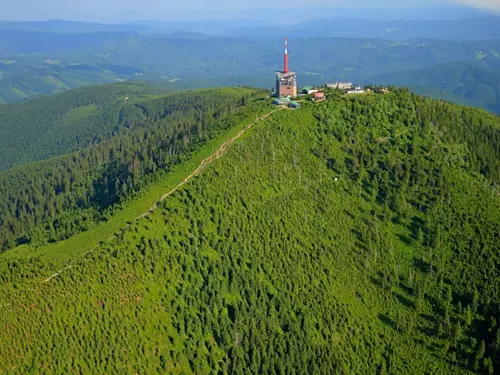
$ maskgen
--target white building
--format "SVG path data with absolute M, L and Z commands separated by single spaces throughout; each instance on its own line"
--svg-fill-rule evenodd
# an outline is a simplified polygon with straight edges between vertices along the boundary
M 356 88 L 351 90 L 349 90 L 345 93 L 350 94 L 362 94 L 366 91 L 365 90 L 359 87 Z
M 334 83 L 330 83 L 325 86 L 328 88 L 333 89 L 337 89 L 344 90 L 351 89 L 353 86 L 354 85 L 350 82 L 336 82 Z

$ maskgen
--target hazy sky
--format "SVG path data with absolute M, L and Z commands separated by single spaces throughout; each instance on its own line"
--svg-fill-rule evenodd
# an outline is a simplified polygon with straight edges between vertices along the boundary
M 216 10 L 221 9 L 234 11 L 242 10 L 240 17 L 244 18 L 245 14 L 243 10 L 251 8 L 313 6 L 326 6 L 382 8 L 399 7 L 403 4 L 410 7 L 425 6 L 447 3 L 464 4 L 480 8 L 486 8 L 500 10 L 500 0 L 347 0 L 288 0 L 284 2 L 271 2 L 267 0 L 240 1 L 236 0 L 184 0 L 180 1 L 170 0 L 0 0 L 0 20 L 34 20 L 57 19 L 111 21 L 146 19 L 171 19 L 185 12 L 199 14 L 201 10 Z

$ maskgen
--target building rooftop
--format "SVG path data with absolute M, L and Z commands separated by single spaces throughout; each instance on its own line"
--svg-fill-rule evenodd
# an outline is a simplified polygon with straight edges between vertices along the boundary
M 296 73 L 294 72 L 276 72 L 277 77 L 280 78 L 285 78 L 293 76 L 296 76 Z

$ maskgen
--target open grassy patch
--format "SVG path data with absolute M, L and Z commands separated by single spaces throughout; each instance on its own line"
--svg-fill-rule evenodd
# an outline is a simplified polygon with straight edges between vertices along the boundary
M 87 105 L 89 106 L 85 106 L 77 107 L 72 109 L 67 113 L 65 114 L 64 119 L 66 121 L 78 121 L 88 117 L 89 115 L 97 109 L 97 105 Z

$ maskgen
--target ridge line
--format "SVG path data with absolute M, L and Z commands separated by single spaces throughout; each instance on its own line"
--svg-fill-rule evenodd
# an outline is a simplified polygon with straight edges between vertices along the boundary
M 158 207 L 161 202 L 162 202 L 184 185 L 197 176 L 209 165 L 223 156 L 232 144 L 243 135 L 257 123 L 266 119 L 273 114 L 286 108 L 287 107 L 279 107 L 281 108 L 275 109 L 260 117 L 245 127 L 236 135 L 230 139 L 222 143 L 213 154 L 204 159 L 196 169 L 181 182 L 161 197 L 156 203 L 151 206 L 149 210 L 133 219 L 130 223 L 119 229 L 122 233 L 129 228 L 135 222 L 152 214 Z M 101 243 L 86 252 L 73 263 L 61 269 L 43 281 L 43 283 L 47 283 L 59 275 L 66 270 L 70 269 L 75 263 L 101 247 Z M 117 235 L 113 235 L 105 241 L 111 241 L 115 239 Z

